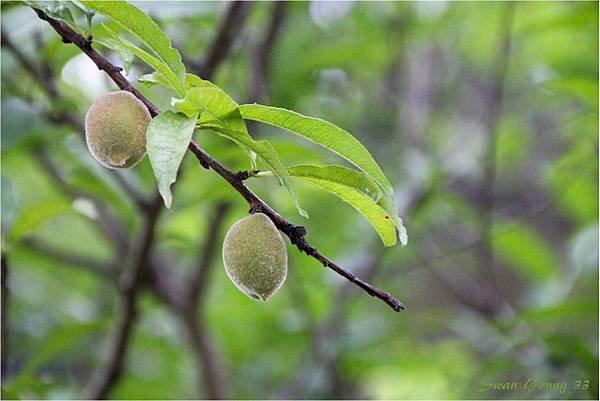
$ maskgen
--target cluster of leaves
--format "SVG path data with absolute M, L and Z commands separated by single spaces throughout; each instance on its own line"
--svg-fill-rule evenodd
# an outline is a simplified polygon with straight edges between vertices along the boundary
M 152 73 L 140 77 L 139 81 L 150 87 L 157 85 L 171 89 L 175 95 L 171 100 L 172 110 L 166 110 L 152 120 L 147 132 L 147 153 L 166 207 L 170 209 L 172 202 L 171 186 L 176 180 L 178 170 L 195 129 L 212 131 L 236 143 L 247 153 L 252 171 L 258 171 L 257 157 L 271 173 L 252 175 L 258 177 L 272 175 L 286 188 L 300 214 L 308 219 L 308 213 L 302 209 L 291 178 L 302 179 L 334 194 L 360 212 L 376 230 L 385 246 L 394 246 L 398 239 L 404 246 L 407 242 L 406 231 L 396 209 L 393 188 L 380 167 L 363 145 L 349 133 L 327 121 L 302 115 L 289 110 L 256 104 L 239 105 L 224 91 L 216 85 L 195 75 L 187 73 L 179 52 L 173 48 L 168 37 L 153 20 L 136 7 L 126 2 L 84 1 L 79 2 L 87 9 L 87 16 L 97 12 L 107 17 L 137 39 L 145 48 L 136 45 L 103 23 L 96 27 L 102 39 L 96 41 L 120 54 L 126 69 L 130 66 L 133 57 L 137 57 L 154 69 Z M 311 165 L 299 165 L 287 167 L 269 141 L 252 139 L 244 120 L 252 120 L 271 125 L 301 136 L 339 155 L 360 170 L 338 165 L 321 166 Z M 52 4 L 43 10 L 72 24 L 68 8 Z

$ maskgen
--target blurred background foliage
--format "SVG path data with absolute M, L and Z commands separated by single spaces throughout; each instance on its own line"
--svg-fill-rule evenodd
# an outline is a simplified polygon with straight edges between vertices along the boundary
M 217 205 L 225 201 L 231 205 L 220 225 L 214 262 L 198 310 L 202 327 L 224 369 L 223 394 L 231 398 L 555 398 L 598 399 L 598 4 L 594 2 L 295 2 L 282 4 L 254 2 L 228 54 L 212 79 L 240 102 L 256 100 L 332 121 L 355 135 L 367 146 L 395 186 L 399 210 L 409 231 L 409 246 L 383 249 L 371 227 L 353 209 L 332 196 L 299 182 L 298 193 L 311 219 L 300 218 L 284 190 L 267 178 L 248 181 L 262 198 L 294 222 L 307 226 L 310 241 L 329 257 L 402 299 L 408 310 L 398 314 L 291 247 L 288 282 L 268 304 L 254 301 L 237 290 L 224 274 L 219 248 L 226 228 L 247 213 L 247 205 L 216 173 L 202 169 L 187 154 L 171 210 L 161 211 L 153 254 L 165 260 L 177 277 L 195 269 Z M 2 2 L 2 230 L 3 274 L 9 289 L 8 304 L 3 299 L 3 398 L 76 398 L 106 354 L 118 297 L 115 276 L 125 264 L 99 223 L 107 212 L 121 224 L 124 238 L 133 238 L 140 226 L 140 211 L 119 181 L 148 196 L 156 186 L 147 158 L 134 169 L 111 174 L 91 158 L 80 135 L 86 110 L 96 97 L 116 87 L 75 46 L 63 44 L 58 35 L 23 4 Z M 151 291 L 144 291 L 123 375 L 109 394 L 109 398 L 127 399 L 206 397 L 204 377 L 180 319 Z M 166 31 L 190 68 L 203 58 L 229 4 L 217 2 L 135 2 Z M 342 162 L 309 143 L 276 129 L 252 124 L 252 135 L 272 140 L 286 164 Z M 249 168 L 239 148 L 210 133 L 196 133 L 200 145 L 233 170 Z M 280 25 L 271 42 L 266 71 L 260 72 L 256 55 L 276 12 Z M 4 36 L 37 68 L 57 93 L 51 96 L 5 43 Z M 168 107 L 170 93 L 137 85 L 160 108 Z M 526 381 L 567 383 L 566 390 L 523 388 Z M 133 82 L 149 68 L 135 60 L 127 79 Z M 519 382 L 515 390 L 493 390 L 488 383 Z M 98 45 L 100 52 L 119 65 L 119 56 Z

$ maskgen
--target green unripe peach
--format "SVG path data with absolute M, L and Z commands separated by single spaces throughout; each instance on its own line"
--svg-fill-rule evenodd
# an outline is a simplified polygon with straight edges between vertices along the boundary
M 146 150 L 146 131 L 151 119 L 150 115 L 145 105 L 132 94 L 126 91 L 109 92 L 100 97 L 92 104 L 87 113 L 85 122 L 86 140 L 89 150 L 97 161 L 109 168 L 128 168 L 134 166 L 144 157 Z
M 253 298 L 265 301 L 275 294 L 285 281 L 287 274 L 287 249 L 284 241 L 273 222 L 264 214 L 256 213 L 243 218 L 235 223 L 226 234 L 223 245 L 223 257 L 226 273 L 235 285 L 243 292 Z

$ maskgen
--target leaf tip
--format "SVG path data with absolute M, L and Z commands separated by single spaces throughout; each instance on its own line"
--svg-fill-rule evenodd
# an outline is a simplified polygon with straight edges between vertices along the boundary
M 161 188 L 159 191 L 160 193 L 166 208 L 170 210 L 172 203 L 172 194 L 170 190 L 170 184 L 167 188 L 163 189 Z

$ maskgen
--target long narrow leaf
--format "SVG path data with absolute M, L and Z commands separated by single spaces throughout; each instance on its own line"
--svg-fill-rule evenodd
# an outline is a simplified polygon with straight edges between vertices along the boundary
M 344 185 L 354 189 L 367 195 L 377 202 L 381 195 L 380 189 L 368 175 L 364 173 L 342 166 L 331 165 L 326 166 L 300 165 L 288 168 L 288 174 L 293 177 L 318 179 Z
M 118 23 L 134 35 L 160 59 L 166 64 L 173 73 L 177 76 L 182 84 L 184 80 L 185 68 L 178 51 L 172 47 L 171 43 L 168 37 L 154 21 L 143 12 L 136 7 L 124 1 L 103 1 L 81 0 L 84 5 L 90 9 L 106 16 Z
M 120 36 L 105 25 L 103 23 L 102 27 L 106 31 L 122 46 L 129 50 L 139 58 L 159 72 L 169 85 L 174 90 L 181 96 L 185 95 L 185 88 L 183 84 L 169 67 L 168 65 L 158 58 L 154 56 Z
M 303 176 L 299 177 L 320 187 L 334 194 L 344 201 L 348 203 L 365 217 L 377 232 L 385 247 L 390 247 L 396 244 L 397 240 L 396 228 L 389 215 L 386 210 L 381 207 L 370 197 L 355 189 L 339 183 Z
M 179 110 L 189 116 L 199 112 L 201 115 L 198 121 L 200 126 L 212 129 L 219 134 L 233 141 L 245 150 L 259 156 L 267 165 L 282 185 L 286 187 L 297 209 L 302 216 L 308 217 L 307 213 L 301 207 L 293 183 L 290 179 L 286 168 L 281 161 L 278 154 L 268 141 L 256 141 L 249 135 L 244 121 L 239 112 L 238 105 L 223 91 L 211 83 L 200 87 L 196 86 L 190 88 L 184 99 L 174 101 L 174 106 Z M 196 83 L 208 82 L 200 80 Z
M 243 118 L 261 122 L 282 128 L 304 137 L 334 152 L 352 163 L 371 176 L 381 187 L 387 196 L 393 197 L 393 189 L 382 170 L 367 150 L 359 141 L 346 131 L 327 121 L 316 118 L 304 116 L 298 113 L 284 109 L 256 104 L 239 105 L 240 112 Z
M 214 130 L 221 135 L 237 143 L 240 143 L 253 151 L 266 163 L 268 167 L 278 179 L 286 188 L 299 213 L 304 217 L 308 218 L 307 212 L 301 208 L 298 197 L 296 193 L 294 185 L 291 181 L 286 168 L 282 162 L 278 154 L 270 142 L 264 140 L 256 141 L 243 133 L 239 132 L 215 127 Z

